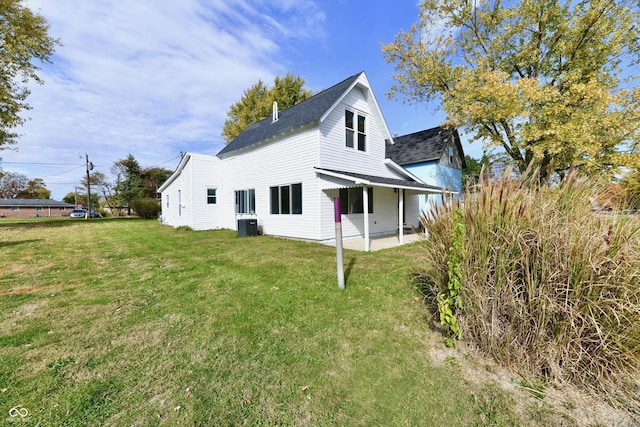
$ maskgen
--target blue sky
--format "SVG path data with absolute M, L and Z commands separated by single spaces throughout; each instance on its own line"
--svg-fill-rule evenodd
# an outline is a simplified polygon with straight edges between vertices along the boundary
M 413 105 L 387 100 L 386 93 L 392 85 L 393 64 L 386 64 L 381 53 L 381 43 L 390 43 L 401 29 L 407 29 L 418 17 L 418 0 L 375 1 L 353 0 L 137 0 L 133 2 L 114 0 L 26 0 L 25 4 L 45 17 L 51 25 L 50 34 L 62 42 L 52 59 L 53 64 L 43 66 L 40 74 L 46 83 L 42 86 L 33 85 L 29 102 L 34 108 L 26 114 L 30 119 L 22 129 L 17 151 L 0 151 L 2 169 L 44 179 L 54 199 L 59 199 L 79 185 L 85 171 L 84 158 L 87 153 L 96 170 L 109 175 L 112 164 L 131 153 L 144 168 L 158 166 L 173 170 L 177 165 L 181 151 L 215 154 L 223 147 L 223 140 L 220 134 L 229 106 L 242 96 L 243 91 L 261 79 L 271 85 L 275 76 L 291 72 L 304 78 L 307 87 L 316 93 L 360 71 L 366 72 L 391 132 L 405 134 L 436 126 L 445 118 L 433 105 Z M 465 144 L 466 153 L 479 158 L 482 146 Z

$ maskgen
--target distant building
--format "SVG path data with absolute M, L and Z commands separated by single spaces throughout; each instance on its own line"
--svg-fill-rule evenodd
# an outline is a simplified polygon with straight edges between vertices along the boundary
M 44 217 L 55 217 L 68 216 L 71 211 L 76 207 L 72 204 L 50 199 L 0 199 L 0 217 L 15 218 Z
M 393 138 L 393 144 L 386 144 L 386 156 L 418 178 L 427 184 L 460 194 L 462 189 L 462 169 L 466 167 L 465 158 L 458 131 L 454 129 L 444 129 L 439 127 L 429 129 Z M 442 195 L 438 194 L 420 194 L 418 206 L 411 207 L 421 213 L 424 209 L 428 209 L 431 203 L 441 203 Z

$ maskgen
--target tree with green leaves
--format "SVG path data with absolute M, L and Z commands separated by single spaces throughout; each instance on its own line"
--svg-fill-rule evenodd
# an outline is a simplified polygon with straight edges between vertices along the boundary
M 23 4 L 22 0 L 0 0 L 0 150 L 5 149 L 10 145 L 16 144 L 18 136 L 15 129 L 22 125 L 26 119 L 20 112 L 31 108 L 26 100 L 30 93 L 27 83 L 33 81 L 39 84 L 43 83 L 36 72 L 40 69 L 35 65 L 35 60 L 45 63 L 49 63 L 55 47 L 60 42 L 48 35 L 49 26 L 46 20 L 40 15 L 33 12 Z
M 85 193 L 69 192 L 64 196 L 62 200 L 66 203 L 80 205 L 86 209 L 89 205 L 86 191 Z M 100 204 L 100 197 L 98 194 L 91 192 L 91 209 L 97 211 Z
M 144 188 L 141 176 L 142 167 L 131 153 L 126 158 L 115 161 L 110 171 L 116 176 L 114 188 L 115 196 L 124 206 L 130 207 L 131 200 L 144 196 Z
M 157 198 L 157 191 L 167 179 L 171 176 L 173 172 L 165 168 L 153 167 L 149 167 L 151 168 L 146 168 L 141 171 L 140 176 L 142 180 L 142 184 L 144 189 L 144 196 L 150 198 Z
M 278 110 L 287 109 L 312 96 L 312 92 L 304 88 L 304 80 L 300 77 L 288 73 L 284 76 L 275 78 L 273 87 L 269 88 L 260 80 L 254 85 L 247 89 L 240 100 L 232 105 L 227 113 L 227 118 L 224 123 L 222 135 L 227 143 L 240 134 L 248 125 L 271 116 L 274 101 L 278 103 Z
M 391 97 L 401 94 L 414 102 L 437 102 L 447 114 L 446 125 L 471 131 L 474 140 L 482 140 L 487 148 L 499 147 L 505 151 L 518 170 L 522 172 L 531 164 L 561 173 L 572 165 L 588 173 L 605 170 L 614 171 L 618 166 L 637 164 L 640 139 L 640 91 L 634 84 L 638 77 L 628 65 L 638 61 L 640 50 L 640 5 L 632 0 L 521 0 L 512 2 L 455 0 L 423 0 L 420 6 L 419 21 L 407 32 L 401 31 L 393 42 L 383 47 L 385 60 L 396 64 L 395 83 L 390 92 Z
M 46 188 L 46 184 L 42 178 L 36 178 L 29 181 L 26 188 L 19 193 L 16 197 L 26 199 L 49 199 L 51 196 L 51 191 Z

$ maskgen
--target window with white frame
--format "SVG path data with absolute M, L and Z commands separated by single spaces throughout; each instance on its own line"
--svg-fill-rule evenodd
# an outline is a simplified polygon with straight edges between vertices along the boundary
M 357 187 L 355 188 L 341 188 L 339 194 L 342 214 L 359 214 L 364 213 L 363 196 L 363 187 Z M 368 195 L 368 213 L 373 213 L 373 187 L 367 187 Z
M 302 214 L 302 186 L 301 182 L 296 184 L 270 187 L 270 194 L 271 214 Z
M 235 191 L 235 213 L 246 214 L 255 214 L 255 189 L 250 189 L 248 190 L 243 190 Z
M 354 113 L 353 111 L 345 110 L 345 146 L 349 148 L 356 148 L 360 151 L 366 151 L 366 117 L 363 115 Z
M 169 208 L 169 196 L 167 193 L 166 198 L 166 207 Z
M 43 207 L 41 206 L 37 206 L 36 209 L 36 211 L 43 211 Z
M 449 146 L 449 163 L 452 164 L 454 163 L 454 150 L 452 146 Z
M 207 188 L 207 204 L 216 204 L 217 202 L 217 189 L 215 188 Z
M 20 210 L 18 206 L 12 206 L 11 209 L 13 211 L 18 211 Z

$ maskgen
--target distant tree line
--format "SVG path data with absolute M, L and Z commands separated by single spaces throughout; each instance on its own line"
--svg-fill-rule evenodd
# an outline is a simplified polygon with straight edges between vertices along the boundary
M 111 167 L 112 180 L 104 172 L 97 171 L 89 174 L 89 183 L 91 187 L 91 206 L 98 206 L 98 199 L 103 199 L 105 207 L 109 208 L 113 214 L 120 214 L 124 212 L 130 213 L 134 200 L 157 200 L 157 190 L 168 178 L 172 174 L 171 170 L 156 167 L 142 168 L 139 163 L 131 153 L 126 158 L 118 160 Z M 71 192 L 64 197 L 63 201 L 70 203 L 80 202 L 86 206 L 86 193 L 81 195 Z M 87 188 L 86 176 L 82 181 L 82 185 Z

